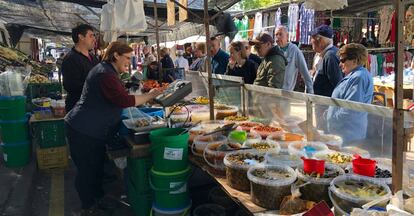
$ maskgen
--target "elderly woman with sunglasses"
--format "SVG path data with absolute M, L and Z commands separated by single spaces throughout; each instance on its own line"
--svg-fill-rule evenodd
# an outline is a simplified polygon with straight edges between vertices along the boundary
M 373 80 L 371 74 L 364 66 L 366 64 L 368 55 L 367 50 L 363 45 L 352 43 L 344 46 L 339 50 L 340 62 L 340 66 L 345 76 L 342 81 L 339 82 L 332 94 L 332 98 L 341 99 L 370 104 L 373 96 Z M 328 110 L 327 116 L 329 133 L 341 135 L 345 143 L 365 139 L 367 128 L 367 113 L 354 111 L 349 109 L 333 106 L 331 106 Z
M 254 62 L 248 59 L 244 43 L 239 41 L 240 42 L 235 42 L 231 43 L 229 48 L 230 52 L 230 58 L 226 73 L 226 75 L 237 76 L 242 77 L 244 78 L 244 82 L 248 84 L 253 84 L 253 83 L 256 78 L 257 69 L 258 65 Z

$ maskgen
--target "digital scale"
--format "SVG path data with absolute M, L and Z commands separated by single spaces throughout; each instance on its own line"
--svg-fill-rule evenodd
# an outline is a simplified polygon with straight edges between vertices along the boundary
M 192 83 L 189 81 L 177 80 L 171 83 L 170 83 L 168 88 L 161 94 L 154 99 L 154 101 L 164 107 L 168 107 L 174 105 L 178 102 L 179 102 L 192 92 Z

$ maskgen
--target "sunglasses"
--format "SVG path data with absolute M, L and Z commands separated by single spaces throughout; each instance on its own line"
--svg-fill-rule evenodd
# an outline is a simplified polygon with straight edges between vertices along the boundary
M 339 62 L 340 60 L 340 63 L 344 63 L 348 60 L 351 60 L 347 58 L 340 58 Z

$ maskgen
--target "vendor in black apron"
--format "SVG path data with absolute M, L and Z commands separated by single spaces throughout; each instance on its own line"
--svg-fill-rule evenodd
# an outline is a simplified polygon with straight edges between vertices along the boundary
M 104 196 L 102 185 L 103 166 L 105 155 L 105 145 L 116 134 L 120 122 L 121 112 L 123 108 L 137 106 L 143 104 L 159 95 L 161 91 L 154 89 L 147 94 L 137 96 L 129 95 L 119 79 L 119 74 L 128 71 L 131 60 L 133 49 L 127 45 L 120 42 L 114 42 L 109 45 L 101 63 L 96 66 L 91 70 L 86 79 L 82 94 L 80 100 L 70 112 L 65 116 L 65 122 L 67 137 L 70 146 L 71 156 L 77 169 L 77 174 L 75 182 L 75 186 L 82 203 L 82 215 L 105 215 L 103 211 L 99 206 L 100 201 Z

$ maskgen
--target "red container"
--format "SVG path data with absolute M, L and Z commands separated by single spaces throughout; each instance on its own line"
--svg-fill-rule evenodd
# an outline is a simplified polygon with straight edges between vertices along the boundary
M 356 175 L 357 174 L 365 176 L 371 177 L 375 176 L 376 165 L 376 161 L 374 160 L 363 158 L 360 157 L 353 160 L 352 159 L 353 171 Z
M 325 167 L 325 162 L 324 160 L 308 159 L 307 159 L 303 157 L 301 158 L 303 161 L 303 169 L 306 174 L 319 173 L 317 174 L 324 175 Z

